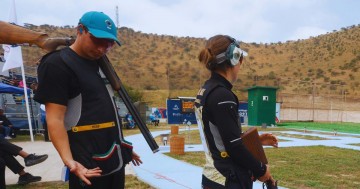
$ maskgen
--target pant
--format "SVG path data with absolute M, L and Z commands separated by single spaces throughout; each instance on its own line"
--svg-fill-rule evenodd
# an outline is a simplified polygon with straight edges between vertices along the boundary
M 2 160 L 3 160 L 5 164 L 14 174 L 19 174 L 23 169 L 24 171 L 24 167 L 16 160 L 14 156 L 7 153 L 5 153 L 2 151 L 0 151 L 0 156 Z
M 20 129 L 15 129 L 14 127 L 2 126 L 0 126 L 1 127 L 0 131 L 2 135 L 3 134 L 6 138 L 6 136 L 10 136 L 14 138 L 16 137 L 16 132 Z
M 251 182 L 241 182 L 229 181 L 227 182 L 225 187 L 221 186 L 223 187 L 211 186 L 213 187 L 205 186 L 206 185 L 202 184 L 202 189 L 215 189 L 219 188 L 234 189 L 252 189 L 253 187 L 253 183 Z
M 5 189 L 6 188 L 5 179 L 5 169 L 6 165 L 5 162 L 2 157 L 0 153 L 0 187 L 1 189 Z
M 89 186 L 83 182 L 75 175 L 71 173 L 70 172 L 69 183 L 69 189 L 119 189 L 124 189 L 125 177 L 125 168 L 124 170 L 125 165 L 124 165 L 121 170 L 118 171 L 110 175 L 103 177 L 90 178 L 90 182 L 93 184 Z
M 22 148 L 9 142 L 9 141 L 3 138 L 0 138 L 0 151 L 4 152 L 3 153 L 3 154 L 7 154 L 6 153 L 10 155 L 17 156 L 22 149 Z
M 242 170 L 236 169 L 232 170 L 231 170 L 225 181 L 225 186 L 219 184 L 209 179 L 203 175 L 202 176 L 202 189 L 252 189 L 253 187 L 253 181 L 251 180 L 251 176 L 250 172 Z
M 10 136 L 11 132 L 11 128 L 6 126 L 1 125 L 0 127 L 1 129 L 0 128 L 1 134 L 3 134 L 4 137 L 9 136 Z

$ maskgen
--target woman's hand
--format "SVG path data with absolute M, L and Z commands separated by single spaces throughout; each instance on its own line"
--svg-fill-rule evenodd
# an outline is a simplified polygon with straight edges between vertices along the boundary
M 276 147 L 277 149 L 278 145 L 278 140 L 276 136 L 270 133 L 265 133 L 260 135 L 260 140 L 262 144 L 262 145 L 266 145 Z
M 265 174 L 259 178 L 257 179 L 262 182 L 266 182 L 266 181 L 271 179 L 272 177 L 270 171 L 270 169 L 268 165 L 264 165 L 267 167 Z
M 101 176 L 102 170 L 98 167 L 97 167 L 93 169 L 88 169 L 83 166 L 83 165 L 78 162 L 73 160 L 74 161 L 70 161 L 67 166 L 70 170 L 70 172 L 74 173 L 77 177 L 79 177 L 82 181 L 88 185 L 91 185 L 91 183 L 89 179 L 87 179 L 93 177 L 97 177 Z
M 139 155 L 133 151 L 132 152 L 132 161 L 133 165 L 138 166 L 143 163 L 141 160 Z

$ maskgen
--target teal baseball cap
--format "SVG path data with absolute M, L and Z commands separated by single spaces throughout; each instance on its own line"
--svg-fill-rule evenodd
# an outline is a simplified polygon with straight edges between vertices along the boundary
M 86 13 L 80 18 L 79 23 L 80 24 L 84 25 L 93 36 L 97 38 L 102 38 L 114 40 L 120 47 L 121 45 L 120 41 L 117 38 L 117 29 L 114 23 L 111 18 L 102 12 L 92 11 Z

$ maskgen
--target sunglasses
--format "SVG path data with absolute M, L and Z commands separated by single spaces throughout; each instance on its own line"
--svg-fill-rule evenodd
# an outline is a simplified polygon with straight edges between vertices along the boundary
M 98 38 L 94 37 L 90 32 L 89 35 L 90 33 L 90 38 L 94 45 L 95 44 L 97 46 L 107 47 L 105 48 L 109 49 L 114 46 L 115 42 L 116 41 L 108 39 L 102 38 Z
M 91 34 L 91 33 L 88 29 L 88 28 L 81 24 L 79 26 L 88 33 L 90 34 L 90 38 L 93 44 L 95 44 L 97 46 L 106 47 L 107 50 L 111 50 L 109 49 L 114 46 L 115 42 L 114 40 L 102 38 L 97 38 Z

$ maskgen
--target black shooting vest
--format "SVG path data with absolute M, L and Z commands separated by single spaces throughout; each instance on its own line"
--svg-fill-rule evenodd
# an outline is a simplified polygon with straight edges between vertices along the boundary
M 226 149 L 221 150 L 216 146 L 214 144 L 217 137 L 214 137 L 214 133 L 210 131 L 210 119 L 208 114 L 204 108 L 208 95 L 216 89 L 220 87 L 227 88 L 225 84 L 217 77 L 222 77 L 214 72 L 212 76 L 209 80 L 208 79 L 199 91 L 196 98 L 195 103 L 195 107 L 197 119 L 200 123 L 202 128 L 199 128 L 200 134 L 205 151 L 206 159 L 206 163 L 203 170 L 202 183 L 204 185 L 211 188 L 224 188 L 227 181 L 227 173 L 234 165 L 229 158 L 221 157 L 223 154 L 227 155 Z M 238 102 L 237 97 L 234 94 L 234 96 Z M 239 124 L 240 129 L 241 131 L 240 122 Z
M 64 63 L 73 71 L 77 78 L 80 85 L 80 94 L 69 100 L 65 117 L 65 126 L 68 132 L 69 141 L 72 154 L 74 159 L 89 169 L 97 167 L 101 168 L 103 176 L 110 174 L 118 170 L 122 167 L 123 163 L 120 146 L 121 131 L 116 118 L 116 110 L 111 97 L 107 89 L 103 79 L 100 74 L 97 62 L 85 59 L 79 56 L 68 47 L 60 51 L 60 55 Z

